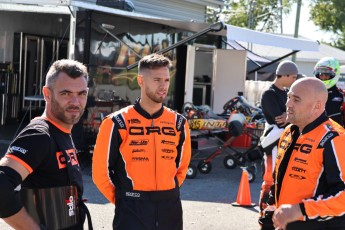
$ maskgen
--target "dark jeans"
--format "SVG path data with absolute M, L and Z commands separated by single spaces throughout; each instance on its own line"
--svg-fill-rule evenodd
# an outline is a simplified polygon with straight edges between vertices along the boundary
M 145 200 L 136 200 L 118 199 L 116 202 L 115 215 L 113 223 L 113 229 L 120 230 L 179 230 L 183 230 L 182 210 L 182 206 L 181 201 L 179 197 L 173 199 L 157 201 Z

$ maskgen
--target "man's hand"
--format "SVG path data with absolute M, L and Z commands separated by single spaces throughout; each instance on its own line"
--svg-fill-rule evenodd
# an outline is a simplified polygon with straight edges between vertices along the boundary
M 275 210 L 275 211 L 272 218 L 275 229 L 276 228 L 285 230 L 288 223 L 299 220 L 303 215 L 300 209 L 299 204 L 289 205 L 291 204 L 284 204 Z
M 273 212 L 277 209 L 275 205 L 269 205 L 262 211 L 265 212 Z
M 262 230 L 263 229 L 274 229 L 272 218 L 274 211 L 277 208 L 274 206 L 270 206 L 270 205 L 262 211 L 262 215 L 259 219 L 258 222 L 260 225 Z
M 275 121 L 280 127 L 281 125 L 281 127 L 286 125 L 287 123 L 286 121 L 287 115 L 284 111 L 284 113 L 280 115 L 275 117 Z

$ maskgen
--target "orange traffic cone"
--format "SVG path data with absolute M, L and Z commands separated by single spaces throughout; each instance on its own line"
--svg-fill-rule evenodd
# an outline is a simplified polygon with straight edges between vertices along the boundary
M 230 203 L 234 206 L 251 207 L 257 206 L 256 205 L 255 203 L 251 203 L 251 199 L 250 190 L 249 184 L 248 173 L 245 167 L 241 169 L 243 169 L 240 183 L 238 193 L 236 202 Z

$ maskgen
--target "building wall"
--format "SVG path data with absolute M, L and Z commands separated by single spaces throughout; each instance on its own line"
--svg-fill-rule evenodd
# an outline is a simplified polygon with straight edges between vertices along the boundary
M 49 36 L 52 37 L 62 37 L 67 28 L 66 36 L 69 37 L 69 16 L 65 15 L 46 14 L 34 13 L 17 12 L 1 11 L 0 16 L 0 42 L 1 40 L 0 49 L 0 62 L 12 62 L 13 54 L 13 37 L 14 33 L 18 32 L 22 32 L 28 34 Z

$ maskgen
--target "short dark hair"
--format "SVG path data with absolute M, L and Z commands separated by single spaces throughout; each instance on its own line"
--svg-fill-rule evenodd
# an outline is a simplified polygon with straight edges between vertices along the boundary
M 53 85 L 56 79 L 60 72 L 64 72 L 65 73 L 70 77 L 74 79 L 80 77 L 84 77 L 87 83 L 89 78 L 86 66 L 79 62 L 75 60 L 67 59 L 62 59 L 54 62 L 51 66 L 46 76 L 46 78 L 45 85 L 49 87 Z
M 162 67 L 166 67 L 170 69 L 172 66 L 171 61 L 166 57 L 160 54 L 159 54 L 153 53 L 155 54 L 151 54 L 144 57 L 139 61 L 138 67 L 138 71 L 139 73 L 144 70 L 147 69 L 153 69 Z

